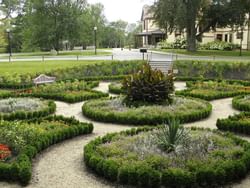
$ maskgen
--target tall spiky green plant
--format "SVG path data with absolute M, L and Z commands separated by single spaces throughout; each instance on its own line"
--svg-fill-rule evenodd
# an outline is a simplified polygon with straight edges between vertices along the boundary
M 168 124 L 163 125 L 157 132 L 156 134 L 157 142 L 160 148 L 165 151 L 169 153 L 175 151 L 178 146 L 185 146 L 185 145 L 190 139 L 190 133 L 181 125 L 179 120 L 175 119 L 173 119 L 169 121 Z

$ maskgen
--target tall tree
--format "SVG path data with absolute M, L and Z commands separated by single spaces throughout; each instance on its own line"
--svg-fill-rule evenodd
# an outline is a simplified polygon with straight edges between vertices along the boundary
M 242 10 L 242 6 L 243 4 L 238 1 L 228 0 L 159 0 L 155 2 L 153 7 L 154 15 L 156 22 L 168 32 L 172 32 L 178 30 L 186 32 L 187 38 L 187 51 L 196 51 L 196 40 L 198 40 L 202 37 L 203 33 L 208 31 L 217 27 L 225 27 L 234 25 L 238 25 L 242 24 L 242 18 L 245 14 Z

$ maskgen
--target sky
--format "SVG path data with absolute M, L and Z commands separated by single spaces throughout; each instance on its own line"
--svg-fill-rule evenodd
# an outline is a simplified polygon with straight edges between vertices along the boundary
M 91 4 L 97 3 L 101 3 L 104 5 L 104 9 L 105 15 L 109 22 L 110 21 L 116 21 L 120 19 L 126 21 L 130 23 L 135 23 L 138 21 L 140 21 L 142 10 L 143 5 L 147 4 L 151 4 L 155 1 L 153 0 L 89 0 L 87 1 Z

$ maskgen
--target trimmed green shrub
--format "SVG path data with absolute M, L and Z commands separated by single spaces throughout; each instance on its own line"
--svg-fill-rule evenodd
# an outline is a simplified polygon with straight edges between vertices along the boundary
M 244 134 L 249 135 L 250 135 L 250 113 L 248 112 L 244 112 L 242 113 L 237 115 L 231 116 L 225 119 L 218 119 L 216 124 L 218 129 L 225 131 L 227 131 Z
M 238 110 L 243 111 L 250 111 L 250 95 L 245 95 L 247 96 L 239 96 L 234 98 L 232 102 L 233 107 Z
M 41 101 L 41 105 L 45 105 L 44 106 L 44 107 L 42 106 L 41 109 L 35 110 L 34 112 L 34 109 L 28 110 L 27 109 L 19 110 L 11 112 L 1 112 L 0 110 L 0 119 L 12 121 L 15 120 L 21 120 L 33 118 L 38 118 L 47 116 L 54 113 L 56 109 L 56 104 L 52 101 L 48 101 L 40 100 L 38 101 Z M 12 99 L 12 100 L 14 100 L 16 99 L 18 102 L 19 98 Z M 32 100 L 32 99 L 33 98 L 29 99 Z M 37 100 L 39 99 L 35 99 Z
M 187 98 L 179 97 L 175 97 L 172 105 L 150 105 L 137 107 L 128 107 L 123 104 L 123 98 L 106 99 L 94 100 L 86 102 L 82 107 L 82 111 L 84 115 L 92 119 L 103 122 L 118 123 L 124 124 L 139 125 L 156 125 L 164 123 L 171 119 L 175 118 L 179 119 L 181 123 L 187 122 L 191 122 L 205 118 L 209 116 L 212 110 L 212 106 L 208 102 L 198 99 Z
M 5 162 L 0 161 L 0 180 L 9 181 L 17 181 L 24 185 L 28 184 L 31 178 L 32 170 L 32 160 L 36 155 L 38 153 L 51 145 L 58 143 L 62 141 L 76 136 L 81 135 L 92 133 L 93 129 L 93 125 L 88 123 L 84 123 L 80 122 L 73 118 L 66 118 L 62 116 L 49 116 L 44 118 L 38 118 L 32 119 L 28 121 L 16 122 L 9 122 L 1 121 L 0 126 L 0 143 L 4 143 L 11 146 L 13 158 L 9 161 Z M 8 134 L 6 137 L 6 132 Z
M 158 156 L 159 153 L 140 153 L 140 148 L 132 145 L 137 144 L 142 147 L 146 146 L 150 147 L 148 144 L 135 141 L 139 138 L 145 141 L 145 137 L 140 137 L 146 133 L 148 134 L 158 128 L 144 127 L 140 128 L 124 131 L 120 133 L 109 134 L 101 138 L 100 137 L 92 141 L 84 147 L 84 160 L 87 166 L 100 175 L 110 180 L 110 176 L 107 177 L 107 173 L 110 165 L 114 171 L 112 180 L 120 183 L 121 184 L 125 184 L 143 187 L 182 187 L 186 188 L 193 187 L 217 187 L 242 179 L 250 169 L 250 144 L 246 141 L 227 133 L 223 133 L 215 130 L 211 131 L 207 129 L 192 128 L 191 131 L 197 136 L 206 133 L 212 136 L 214 150 L 207 152 L 208 157 L 204 159 L 196 158 L 191 161 L 186 159 L 186 165 L 182 165 L 178 166 L 175 162 L 179 160 L 177 158 L 172 166 L 169 160 L 174 160 L 175 155 L 170 159 L 162 153 L 161 164 L 158 169 L 148 161 L 147 157 Z M 98 173 L 100 160 L 102 164 L 102 173 Z M 221 152 L 226 157 L 224 158 L 214 154 Z M 131 149 L 136 152 L 131 153 Z M 228 151 L 225 147 L 230 148 Z M 208 143 L 212 140 L 208 139 Z M 113 149 L 117 146 L 117 150 Z M 147 147 L 144 151 L 148 151 Z M 128 145 L 130 148 L 126 149 Z M 172 167 L 174 165 L 177 167 Z
M 115 94 L 119 94 L 117 95 L 121 94 L 125 94 L 125 92 L 122 88 L 122 84 L 118 82 L 113 82 L 115 83 L 111 83 L 109 86 L 109 92 Z

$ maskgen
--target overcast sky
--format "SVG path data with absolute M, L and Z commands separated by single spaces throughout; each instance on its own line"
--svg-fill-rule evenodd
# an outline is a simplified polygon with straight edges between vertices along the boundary
M 155 1 L 153 0 L 89 0 L 87 1 L 91 4 L 96 3 L 101 3 L 104 5 L 106 18 L 109 20 L 107 21 L 115 21 L 121 19 L 130 23 L 135 23 L 140 20 L 143 5 L 148 4 L 153 4 L 151 3 Z

